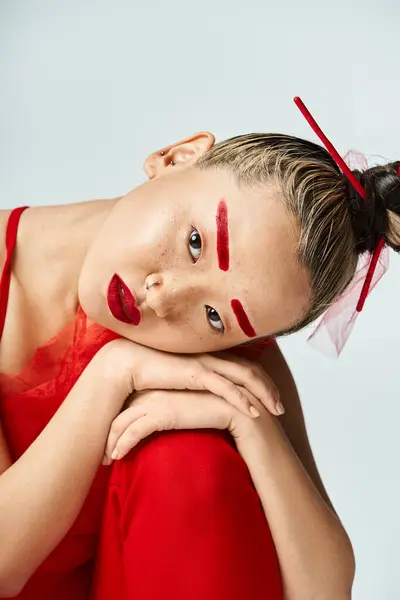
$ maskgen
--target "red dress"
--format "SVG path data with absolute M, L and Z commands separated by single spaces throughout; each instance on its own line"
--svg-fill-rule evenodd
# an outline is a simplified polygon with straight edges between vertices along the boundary
M 208 591 L 197 593 L 193 588 L 189 593 L 185 586 L 179 591 L 172 581 L 170 591 L 164 581 L 154 583 L 154 573 L 165 573 L 165 577 L 170 577 L 175 565 L 179 562 L 179 573 L 173 581 L 183 581 L 182 573 L 188 550 L 182 546 L 179 530 L 181 522 L 186 536 L 194 519 L 187 523 L 178 514 L 174 529 L 174 541 L 159 534 L 167 519 L 172 524 L 174 516 L 159 512 L 159 499 L 152 500 L 154 494 L 159 492 L 159 482 L 150 478 L 156 446 L 178 454 L 183 444 L 197 443 L 196 456 L 201 460 L 202 451 L 209 453 L 216 439 L 230 458 L 235 484 L 240 487 L 237 471 L 238 464 L 245 481 L 243 503 L 249 495 L 255 514 L 254 537 L 264 528 L 263 546 L 257 540 L 258 555 L 263 554 L 261 568 L 268 562 L 269 585 L 273 582 L 274 593 L 265 597 L 265 586 L 258 597 L 254 592 L 246 596 L 256 600 L 263 598 L 280 599 L 280 580 L 276 557 L 268 527 L 243 462 L 223 432 L 203 431 L 193 432 L 169 432 L 156 436 L 151 436 L 129 454 L 126 460 L 119 461 L 111 467 L 100 466 L 81 511 L 68 533 L 32 576 L 18 597 L 21 600 L 86 600 L 90 597 L 96 600 L 127 599 L 148 600 L 160 598 L 170 598 L 176 600 L 201 597 L 213 598 Z M 0 419 L 13 462 L 18 459 L 41 432 L 57 410 L 84 369 L 99 349 L 118 335 L 96 324 L 87 325 L 84 311 L 79 308 L 75 319 L 58 334 L 37 350 L 28 365 L 17 375 L 0 374 Z M 0 337 L 3 329 L 8 296 L 12 252 L 15 245 L 19 217 L 23 209 L 16 209 L 11 213 L 6 234 L 7 256 L 0 284 Z M 166 554 L 158 567 L 153 540 L 148 550 L 150 563 L 145 561 L 145 548 L 156 535 L 159 548 L 165 547 L 165 553 L 175 555 L 173 561 L 166 570 Z M 175 494 L 170 511 L 177 503 L 176 490 L 169 486 L 163 493 L 163 502 L 167 503 L 168 492 Z M 187 477 L 192 479 L 196 464 L 191 461 L 187 468 Z M 146 512 L 138 513 L 137 506 L 140 499 L 145 499 Z M 134 555 L 137 572 L 125 567 Z M 209 558 L 214 541 L 204 538 Z M 212 535 L 228 537 L 214 526 Z M 190 568 L 186 567 L 192 588 L 194 577 Z M 185 489 L 180 489 L 186 502 L 197 502 L 187 497 Z M 228 598 L 219 590 L 216 599 Z M 259 354 L 262 348 L 252 347 L 253 353 Z M 182 469 L 184 460 L 179 455 L 179 468 Z M 233 560 L 245 561 L 250 559 L 239 556 Z M 208 572 L 205 563 L 202 567 L 203 575 Z M 184 482 L 184 475 L 181 471 L 177 476 Z M 212 564 L 218 564 L 218 558 L 212 557 Z M 249 508 L 242 507 L 244 515 L 248 514 Z M 204 517 L 206 524 L 210 519 L 207 513 Z M 213 589 L 217 590 L 219 585 L 216 581 Z M 201 490 L 208 488 L 206 481 Z M 241 587 L 235 582 L 235 590 Z M 247 576 L 254 579 L 253 573 Z M 227 532 L 231 526 L 227 523 Z

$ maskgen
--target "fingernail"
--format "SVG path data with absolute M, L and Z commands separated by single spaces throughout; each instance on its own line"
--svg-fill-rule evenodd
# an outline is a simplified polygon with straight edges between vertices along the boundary
M 255 417 L 259 417 L 260 415 L 259 411 L 253 406 L 251 405 L 249 409 L 251 414 Z
M 276 404 L 276 410 L 279 416 L 285 413 L 285 409 L 281 402 L 279 400 Z
M 119 458 L 119 454 L 117 450 L 114 450 L 111 456 L 111 459 L 116 460 Z

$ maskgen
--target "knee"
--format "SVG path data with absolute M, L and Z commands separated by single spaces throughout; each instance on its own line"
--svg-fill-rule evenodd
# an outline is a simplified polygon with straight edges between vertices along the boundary
M 209 497 L 221 493 L 225 495 L 231 481 L 230 492 L 241 477 L 249 479 L 249 473 L 243 460 L 237 452 L 233 440 L 228 432 L 215 430 L 186 430 L 184 431 L 171 431 L 156 433 L 145 440 L 122 460 L 120 466 L 124 471 L 125 475 L 124 479 L 134 486 L 161 495 L 164 502 L 170 494 L 175 500 L 180 493 L 187 498 L 189 494 L 191 499 L 203 502 Z

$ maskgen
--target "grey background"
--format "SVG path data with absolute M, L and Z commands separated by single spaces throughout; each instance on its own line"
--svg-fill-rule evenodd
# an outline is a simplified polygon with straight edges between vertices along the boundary
M 342 153 L 353 147 L 369 156 L 400 157 L 399 3 L 394 0 L 362 0 L 327 2 L 208 0 L 196 3 L 181 0 L 144 2 L 91 0 L 0 0 L 0 198 L 2 207 L 69 202 L 121 194 L 143 181 L 142 163 L 149 152 L 204 128 L 213 131 L 219 139 L 251 131 L 282 131 L 315 139 L 290 99 L 298 94 L 303 97 Z M 400 259 L 392 254 L 390 271 L 369 299 L 340 361 L 325 359 L 306 344 L 304 332 L 286 340 L 281 344 L 295 375 L 301 394 L 312 444 L 326 487 L 353 541 L 357 560 L 357 572 L 354 596 L 355 600 L 396 600 L 400 598 L 399 549 L 400 528 L 399 449 L 398 421 L 400 416 L 398 373 L 400 330 L 397 315 L 400 272 Z

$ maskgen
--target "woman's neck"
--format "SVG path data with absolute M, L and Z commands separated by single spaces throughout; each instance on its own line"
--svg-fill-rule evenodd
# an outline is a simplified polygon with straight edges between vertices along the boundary
M 107 216 L 119 198 L 104 200 L 95 200 L 66 205 L 41 207 L 32 207 L 23 214 L 19 227 L 15 260 L 12 273 L 20 287 L 27 304 L 32 307 L 39 307 L 39 312 L 43 315 L 48 314 L 69 320 L 75 313 L 78 305 L 78 279 L 88 249 Z

